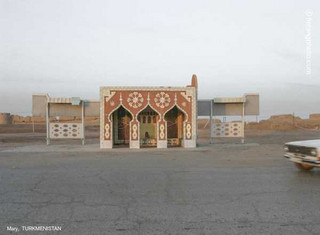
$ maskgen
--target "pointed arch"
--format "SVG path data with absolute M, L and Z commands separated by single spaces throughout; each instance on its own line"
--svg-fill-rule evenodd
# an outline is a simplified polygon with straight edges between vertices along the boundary
M 137 119 L 139 122 L 140 143 L 141 148 L 142 147 L 156 147 L 157 145 L 157 123 L 160 118 L 160 116 L 159 112 L 148 105 L 142 110 L 137 114 Z
M 145 110 L 149 108 L 153 110 L 152 111 L 156 112 L 157 114 L 157 116 L 158 114 L 160 118 L 161 114 L 154 108 L 149 104 L 147 104 L 144 108 L 137 113 L 137 117 Z
M 111 112 L 110 115 L 111 122 L 112 136 L 112 142 L 113 146 L 120 146 L 124 147 L 125 146 L 129 147 L 130 139 L 130 122 L 132 121 L 133 117 L 129 110 L 128 110 L 120 104 L 119 107 Z
M 131 114 L 133 120 L 134 116 L 133 113 L 128 109 L 121 103 L 120 104 L 110 111 L 107 117 L 109 121 L 110 122 L 111 122 L 111 118 L 110 120 L 111 115 L 121 107 L 127 111 L 127 112 Z
M 175 107 L 185 115 L 184 122 L 187 122 L 189 118 L 189 117 L 186 111 L 181 108 L 178 104 L 175 104 L 175 105 L 165 112 L 163 115 L 165 117 L 166 114 L 170 111 L 175 108 Z
M 164 114 L 164 118 L 167 123 L 167 136 L 168 146 L 171 147 L 181 146 L 183 141 L 185 138 L 185 133 L 184 129 L 187 118 L 187 114 L 176 105 L 173 107 Z

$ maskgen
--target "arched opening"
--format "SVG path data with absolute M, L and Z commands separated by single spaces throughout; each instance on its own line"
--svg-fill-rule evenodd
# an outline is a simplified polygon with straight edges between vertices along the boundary
M 138 116 L 138 120 L 140 123 L 140 146 L 143 147 L 156 147 L 157 145 L 157 124 L 159 117 L 158 113 L 155 111 L 149 106 L 148 105 L 145 109 L 140 112 Z
M 181 111 L 175 106 L 165 114 L 165 119 L 167 122 L 167 133 L 168 147 L 179 147 L 182 145 L 183 137 L 183 124 L 185 117 L 184 113 Z
M 129 147 L 130 137 L 130 121 L 132 120 L 132 116 L 126 109 L 121 106 L 117 109 L 117 110 L 112 113 L 113 131 L 113 146 L 116 147 Z

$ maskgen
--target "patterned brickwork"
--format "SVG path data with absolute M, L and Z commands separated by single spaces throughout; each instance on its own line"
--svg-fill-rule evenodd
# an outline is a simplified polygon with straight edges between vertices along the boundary
M 167 125 L 164 118 L 166 113 L 175 107 L 176 107 L 184 114 L 183 127 L 183 139 L 188 140 L 196 140 L 196 87 L 102 87 L 100 91 L 101 107 L 100 105 L 101 125 L 104 128 L 101 128 L 100 138 L 102 145 L 110 146 L 110 143 L 102 144 L 106 141 L 112 141 L 112 113 L 116 111 L 121 106 L 129 112 L 132 116 L 132 120 L 130 123 L 130 141 L 139 141 L 140 137 L 139 129 L 140 125 L 138 118 L 139 113 L 149 106 L 152 109 L 159 115 L 157 122 L 157 140 L 167 140 Z

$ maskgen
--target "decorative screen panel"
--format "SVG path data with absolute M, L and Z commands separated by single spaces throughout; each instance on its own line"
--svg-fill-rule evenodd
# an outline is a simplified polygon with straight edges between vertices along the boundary
M 178 138 L 168 138 L 168 146 L 180 146 L 181 144 L 180 139 Z
M 143 146 L 157 146 L 157 140 L 155 139 L 140 139 L 140 144 Z
M 75 139 L 81 139 L 82 137 L 82 123 L 50 123 L 49 130 L 50 128 L 50 138 L 55 139 L 62 139 L 66 138 Z
M 213 126 L 212 133 L 211 137 L 244 137 L 244 127 L 242 122 L 229 122 L 225 123 L 214 123 Z

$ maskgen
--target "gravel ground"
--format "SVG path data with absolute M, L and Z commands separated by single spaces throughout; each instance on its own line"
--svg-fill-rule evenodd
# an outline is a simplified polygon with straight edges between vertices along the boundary
M 235 142 L 224 144 L 216 140 L 214 145 L 209 145 L 205 134 L 200 132 L 200 147 L 196 149 L 172 149 L 164 150 L 150 149 L 130 150 L 126 149 L 100 150 L 95 134 L 89 135 L 87 145 L 81 146 L 79 141 L 69 141 L 65 143 L 55 140 L 51 146 L 45 146 L 44 133 L 32 134 L 0 134 L 0 234 L 8 234 L 7 226 L 17 227 L 21 234 L 39 234 L 39 232 L 24 232 L 22 226 L 61 226 L 62 232 L 45 232 L 49 234 L 320 234 L 320 170 L 316 169 L 309 172 L 301 172 L 283 157 L 282 144 L 288 141 L 318 138 L 319 132 L 308 131 L 282 132 L 248 132 L 247 144 L 242 145 Z

